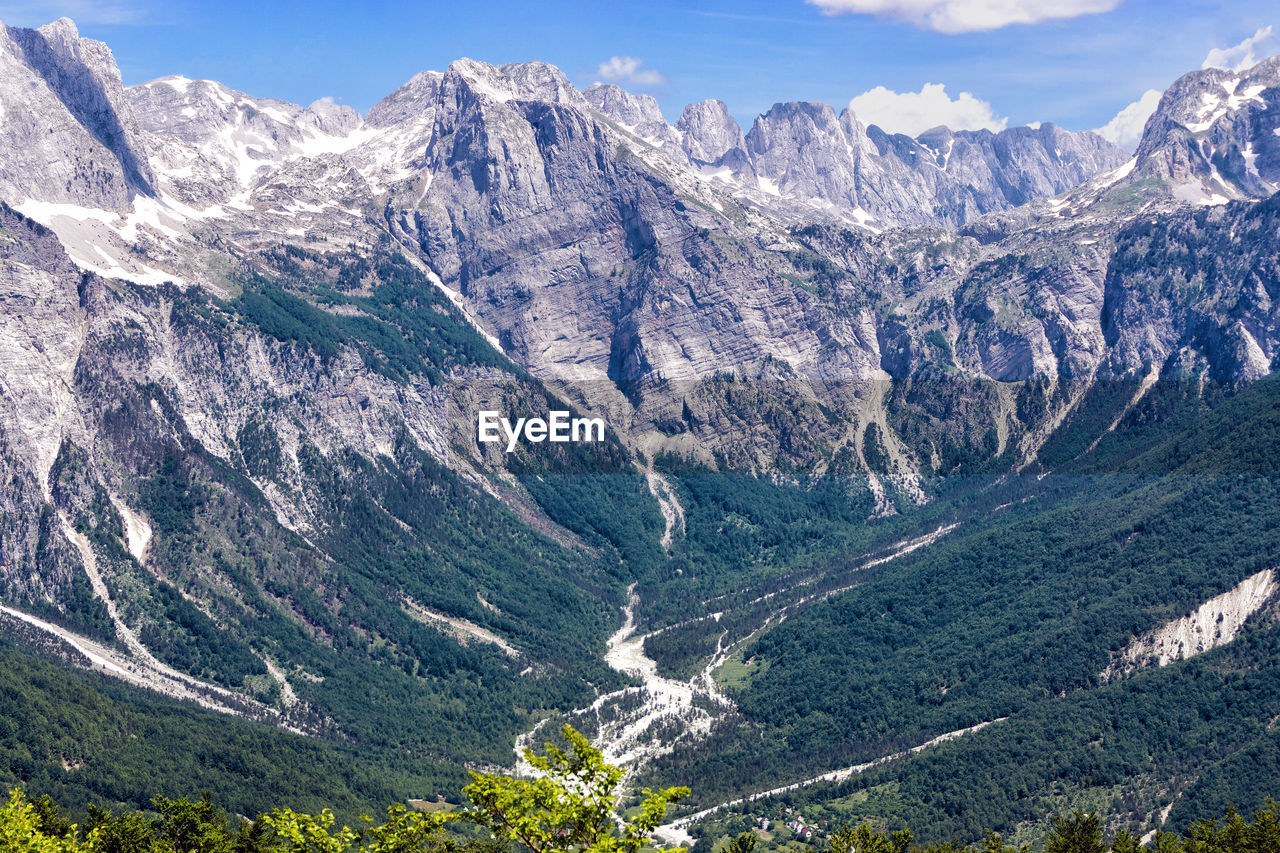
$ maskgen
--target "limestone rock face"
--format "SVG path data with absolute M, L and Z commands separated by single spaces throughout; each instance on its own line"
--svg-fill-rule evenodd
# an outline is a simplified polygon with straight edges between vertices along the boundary
M 780 193 L 854 209 L 878 223 L 962 225 L 984 215 L 1060 193 L 1105 170 L 1119 166 L 1129 158 L 1122 151 L 1091 132 L 1069 133 L 1051 125 L 1014 128 L 994 134 L 989 131 L 952 131 L 940 126 L 913 139 L 901 134 L 889 135 L 875 126 L 864 127 L 848 109 L 838 116 L 825 104 L 779 104 L 757 120 L 746 140 L 758 174 Z
M 1233 198 L 1261 198 L 1271 195 L 1280 184 L 1280 125 L 1280 57 L 1273 57 L 1240 74 L 1212 68 L 1184 74 L 1167 90 L 1149 121 L 1137 152 L 1137 164 L 1131 179 L 1156 178 L 1170 182 L 1176 196 L 1185 201 L 1211 203 Z
M 72 398 L 73 375 L 86 332 L 78 288 L 81 276 L 51 233 L 35 234 L 28 240 L 22 239 L 21 218 L 5 210 L 4 231 L 0 233 L 0 289 L 6 309 L 0 313 L 0 375 L 5 379 L 0 425 L 9 448 L 44 484 L 64 438 L 83 439 L 85 433 Z
M 87 431 L 75 401 L 74 374 L 86 334 L 85 319 L 78 291 L 82 273 L 67 258 L 54 234 L 23 220 L 7 208 L 0 208 L 0 338 L 0 483 L 0 538 L 5 543 L 0 555 L 0 577 L 8 599 L 33 605 L 43 612 L 74 595 L 79 561 L 72 546 L 61 536 L 57 519 L 47 509 L 51 496 L 49 477 L 64 440 L 86 441 Z
M 391 94 L 372 107 L 365 117 L 366 124 L 379 128 L 405 123 L 418 119 L 433 106 L 438 96 L 439 84 L 444 75 L 439 71 L 425 71 L 417 74 Z
M 584 91 L 583 95 L 594 108 L 645 142 L 670 154 L 681 156 L 683 152 L 679 133 L 666 123 L 655 98 L 646 94 L 633 94 L 616 85 L 595 83 Z
M 568 106 L 581 110 L 588 108 L 589 100 L 575 88 L 561 70 L 545 62 L 532 61 L 520 63 L 510 63 L 499 67 L 499 71 L 514 85 L 516 97 L 521 100 L 536 100 Z M 472 67 L 480 69 L 483 63 L 474 63 Z
M 36 30 L 0 26 L 0 116 L 3 120 L 5 155 L 0 164 L 0 194 L 12 204 L 26 199 L 123 211 L 134 196 L 152 194 L 152 175 L 111 51 L 101 42 L 80 38 L 74 24 L 65 18 Z
M 859 207 L 859 199 L 856 172 L 858 151 L 865 139 L 859 126 L 841 122 L 832 108 L 824 104 L 790 102 L 777 105 L 756 120 L 747 136 L 747 145 L 758 175 L 779 193 L 807 199 L 822 199 L 848 207 Z
M 443 79 L 434 113 L 436 140 L 425 168 L 432 172 L 430 187 L 414 207 L 396 212 L 395 221 L 425 253 L 433 269 L 464 296 L 512 356 L 546 378 L 627 383 L 689 379 L 708 375 L 727 363 L 754 363 L 770 355 L 789 361 L 818 362 L 808 353 L 818 343 L 803 316 L 812 308 L 803 289 L 780 285 L 771 257 L 760 250 L 752 233 L 734 234 L 737 245 L 725 253 L 708 234 L 727 225 L 713 213 L 681 201 L 681 187 L 660 180 L 625 146 L 625 137 L 583 112 L 549 101 L 497 100 L 470 78 L 449 71 Z M 609 100 L 622 91 L 596 86 L 589 94 L 620 117 L 643 121 L 650 107 L 639 98 L 621 105 Z
M 685 107 L 675 127 L 680 136 L 682 149 L 693 165 L 715 169 L 728 168 L 735 179 L 750 184 L 754 178 L 754 170 L 747 149 L 746 141 L 740 127 L 730 114 L 725 103 L 718 100 L 707 100 Z
M 661 453 L 778 479 L 838 476 L 870 493 L 876 515 L 930 499 L 935 476 L 1024 470 L 1067 423 L 1071 439 L 1087 428 L 1068 420 L 1097 383 L 1186 378 L 1188 387 L 1258 380 L 1280 365 L 1279 60 L 1240 74 L 1194 71 L 1168 91 L 1134 159 L 1091 134 L 1046 125 L 993 133 L 932 129 L 914 138 L 886 133 L 821 103 L 779 103 L 743 131 L 719 100 L 689 105 L 671 127 L 653 98 L 600 84 L 580 93 L 558 69 L 539 61 L 495 66 L 467 59 L 413 77 L 362 117 L 337 103 L 297 105 L 174 76 L 123 89 L 109 51 L 61 21 L 39 30 L 0 30 L 0 598 L 104 642 L 116 632 L 183 643 L 147 596 L 171 583 L 220 626 L 205 634 L 250 637 L 257 626 L 295 617 L 276 590 L 299 600 L 298 631 L 325 631 L 322 611 L 377 580 L 342 589 L 336 527 L 377 523 L 396 554 L 422 554 L 425 573 L 452 543 L 485 539 L 465 505 L 512 533 L 511 565 L 532 566 L 553 551 L 560 563 L 521 575 L 558 591 L 607 576 L 579 571 L 595 550 L 551 519 L 517 475 L 535 470 L 474 439 L 479 407 L 542 411 L 554 402 L 605 417 L 611 431 L 606 470 L 648 480 L 675 536 L 679 512 L 652 461 Z M 468 557 L 432 582 L 458 585 L 420 610 L 464 619 L 523 654 L 562 631 L 520 635 L 538 616 L 503 622 L 524 588 L 490 610 L 490 581 Z M 361 602 L 365 640 L 432 587 L 415 574 L 383 600 Z M 246 644 L 237 688 L 259 695 L 271 663 L 253 657 L 274 642 Z M 213 542 L 196 557 L 165 548 Z M 441 518 L 412 517 L 429 498 Z
M 1280 198 L 1274 195 L 1258 204 L 1207 206 L 1170 213 L 1156 221 L 1136 222 L 1121 231 L 1108 274 L 1101 320 L 1108 347 L 1108 369 L 1114 373 L 1156 373 L 1163 376 L 1206 377 L 1225 382 L 1252 380 L 1269 374 L 1280 359 L 1277 335 L 1280 330 Z
M 531 374 L 628 423 L 641 435 L 688 436 L 719 448 L 736 441 L 720 385 L 728 374 L 753 382 L 799 383 L 833 413 L 831 436 L 873 399 L 861 386 L 940 370 L 976 380 L 1085 382 L 1096 374 L 1122 376 L 1178 363 L 1211 368 L 1214 376 L 1250 378 L 1269 373 L 1275 350 L 1269 287 L 1249 284 L 1250 267 L 1231 268 L 1231 286 L 1251 308 L 1243 316 L 1145 284 L 1128 259 L 1146 245 L 1133 219 L 1142 202 L 1117 198 L 1153 177 L 1175 189 L 1155 207 L 1182 243 L 1196 246 L 1235 226 L 1254 236 L 1256 266 L 1272 247 L 1264 227 L 1233 212 L 1187 218 L 1184 181 L 1215 173 L 1231 197 L 1261 197 L 1275 176 L 1275 60 L 1240 75 L 1197 71 L 1174 84 L 1133 161 L 1092 133 L 1070 133 L 1050 124 L 991 132 L 934 128 L 914 138 L 884 132 L 823 104 L 783 102 L 757 118 L 746 135 L 720 100 L 689 105 L 671 127 L 652 97 L 597 83 L 580 93 L 558 69 L 539 61 L 495 66 L 468 59 L 414 77 L 362 116 L 326 101 L 304 107 L 231 90 L 217 83 L 169 76 L 123 90 L 109 52 L 61 21 L 40 31 L 6 30 L 2 59 L 37 97 L 36 115 L 56 124 L 48 142 L 23 122 L 2 164 L 4 199 L 51 226 L 76 268 L 154 285 L 171 280 L 233 295 L 250 273 L 300 283 L 322 266 L 354 293 L 377 286 L 367 258 L 398 252 L 496 346 Z M 108 169 L 99 183 L 58 178 L 89 152 Z M 27 457 L 49 459 L 51 438 L 28 438 Z M 55 324 L 51 352 L 77 338 Z M 17 87 L 0 88 L 0 105 L 15 102 Z

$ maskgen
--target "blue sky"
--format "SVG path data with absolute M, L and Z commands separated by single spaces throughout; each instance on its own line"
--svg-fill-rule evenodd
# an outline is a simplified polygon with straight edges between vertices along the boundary
M 1163 90 L 1178 74 L 1199 67 L 1211 49 L 1231 46 L 1273 24 L 1280 25 L 1280 8 L 1271 2 L 1216 0 L 806 0 L 611 3 L 478 0 L 471 2 L 202 2 L 198 0 L 84 0 L 0 2 L 0 18 L 9 25 L 34 26 L 65 14 L 76 20 L 83 34 L 109 43 L 129 85 L 171 73 L 213 79 L 255 95 L 306 103 L 325 96 L 363 111 L 420 69 L 442 69 L 460 55 L 496 63 L 537 59 L 553 62 L 584 88 L 611 68 L 625 87 L 654 94 L 671 121 L 689 101 L 720 97 L 746 129 L 755 115 L 781 100 L 818 100 L 842 108 L 853 98 L 881 86 L 880 110 L 912 106 L 891 94 L 927 92 L 935 105 L 971 95 L 966 103 L 951 108 L 954 122 L 1022 124 L 1048 120 L 1074 130 L 1099 127 L 1150 89 Z M 1110 8 L 1063 19 L 999 25 L 1009 18 L 1043 15 L 1052 8 L 1060 14 Z M 1259 44 L 1260 56 L 1280 51 L 1275 38 Z

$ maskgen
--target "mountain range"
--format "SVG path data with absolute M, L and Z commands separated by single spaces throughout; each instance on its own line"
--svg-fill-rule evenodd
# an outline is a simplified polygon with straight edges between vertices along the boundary
M 547 63 L 492 65 L 466 59 L 415 76 L 364 114 L 324 101 L 303 107 L 177 76 L 125 87 L 110 51 L 63 19 L 41 28 L 0 30 L 0 599 L 5 629 L 28 648 L 174 699 L 377 755 L 383 770 L 410 755 L 419 765 L 395 796 L 442 794 L 466 765 L 502 765 L 551 718 L 573 718 L 639 781 L 708 778 L 700 808 L 803 780 L 854 785 L 862 772 L 824 777 L 956 733 L 957 743 L 1037 721 L 1046 739 L 1049 701 L 1124 702 L 1133 685 L 1198 678 L 1186 641 L 1226 618 L 1197 653 L 1252 636 L 1241 670 L 1264 669 L 1275 601 L 1274 468 L 1264 448 L 1275 406 L 1268 378 L 1280 360 L 1280 57 L 1241 72 L 1193 70 L 1167 89 L 1133 156 L 1095 135 L 1052 126 L 892 135 L 822 103 L 777 103 L 744 133 L 720 100 L 688 105 L 672 127 L 650 97 L 600 83 L 581 91 Z M 1115 793 L 1121 819 L 1145 831 L 1198 784 L 1228 785 L 1230 761 L 1270 740 L 1271 725 L 1250 705 L 1246 722 L 1198 725 L 1219 743 L 1104 772 L 1061 796 Z M 478 410 L 540 415 L 563 407 L 605 418 L 610 436 L 600 445 L 526 446 L 511 454 L 475 440 Z M 963 807 L 874 787 L 865 807 L 882 817 L 935 807 L 964 834 Z M 56 782 L 81 799 L 136 797 L 107 772 L 82 783 Z M 1217 600 L 1167 654 L 1161 629 Z M 855 602 L 903 624 L 895 640 L 852 613 Z M 849 662 L 899 659 L 908 639 L 917 676 Z M 1010 547 L 1037 554 L 1051 541 L 1060 559 L 1006 561 Z M 1025 796 L 1049 797 L 1058 776 L 1025 780 Z M 989 620 L 992 587 L 1008 590 L 999 626 Z M 1199 522 L 1192 533 L 1164 530 L 1174 510 Z M 850 701 L 851 678 L 885 716 Z M 892 790 L 916 791 L 910 757 Z M 752 753 L 755 733 L 787 746 Z M 1018 829 L 1012 806 L 987 822 Z M 50 746 L 37 766 L 72 763 Z

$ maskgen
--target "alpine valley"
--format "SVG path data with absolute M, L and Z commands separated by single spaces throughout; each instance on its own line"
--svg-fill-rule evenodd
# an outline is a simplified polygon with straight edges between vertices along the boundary
M 125 87 L 110 50 L 63 19 L 38 29 L 0 28 L 0 783 L 50 795 L 71 813 L 205 791 L 232 814 L 330 807 L 345 820 L 393 802 L 455 800 L 469 769 L 530 770 L 518 756 L 570 723 L 625 770 L 625 805 L 647 787 L 688 784 L 693 791 L 656 834 L 706 849 L 755 825 L 770 849 L 817 842 L 838 824 L 910 825 L 921 840 L 977 841 L 990 828 L 1019 843 L 1043 839 L 1049 816 L 1081 808 L 1137 835 L 1261 805 L 1280 785 L 1280 384 L 1280 56 L 1243 71 L 1193 70 L 1166 90 L 1133 156 L 1096 135 L 1052 126 L 894 135 L 821 103 L 776 103 L 744 133 L 719 100 L 689 105 L 672 127 L 650 97 L 599 84 L 580 91 L 552 65 L 457 62 L 415 76 L 363 115 L 325 101 L 303 107 L 177 76 Z M 605 442 L 478 442 L 477 413 L 546 418 L 553 409 L 607 423 Z

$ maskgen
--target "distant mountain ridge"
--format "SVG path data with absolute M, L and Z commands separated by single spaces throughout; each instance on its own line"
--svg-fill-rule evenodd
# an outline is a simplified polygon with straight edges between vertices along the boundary
M 496 67 L 462 59 L 450 68 L 478 84 L 488 96 L 559 104 L 590 113 L 593 108 L 635 136 L 705 176 L 766 205 L 779 197 L 806 205 L 808 212 L 884 227 L 906 224 L 960 225 L 980 215 L 1063 190 L 1126 159 L 1124 153 L 1092 134 L 1069 134 L 1045 124 L 1039 131 L 1015 129 L 996 135 L 939 128 L 914 140 L 863 127 L 847 109 L 839 118 L 825 105 L 779 104 L 759 119 L 745 137 L 720 101 L 689 105 L 675 128 L 668 126 L 651 97 L 598 83 L 580 94 L 558 70 L 541 62 Z M 25 148 L 56 154 L 82 148 L 78 175 L 67 181 L 9 158 L 0 180 L 6 199 L 72 203 L 116 211 L 130 194 L 154 195 L 152 166 L 181 168 L 174 146 L 193 142 L 192 133 L 238 103 L 272 105 L 260 113 L 267 136 L 256 148 L 245 135 L 241 152 L 224 151 L 222 180 L 232 179 L 225 167 L 251 172 L 255 161 L 265 166 L 272 149 L 298 148 L 303 135 L 330 139 L 333 151 L 366 128 L 389 128 L 394 108 L 413 92 L 420 99 L 444 74 L 424 71 L 361 118 L 349 109 L 316 103 L 303 126 L 287 127 L 294 106 L 232 92 L 215 83 L 168 78 L 124 89 L 109 50 L 99 42 L 80 38 L 72 22 L 64 19 L 34 31 L 5 27 L 6 57 L 13 83 L 8 111 L 13 116 L 26 89 L 36 88 L 35 113 L 53 115 L 66 111 L 61 130 L 27 139 Z M 41 163 L 58 163 L 62 157 L 45 155 Z M 31 133 L 19 123 L 9 133 Z M 178 102 L 190 86 L 192 97 Z M 328 122 L 313 118 L 323 111 Z
M 80 269 L 153 285 L 170 279 L 221 295 L 237 293 L 248 275 L 296 276 L 314 265 L 340 267 L 393 246 L 493 347 L 544 382 L 593 384 L 576 399 L 660 443 L 693 441 L 699 451 L 742 446 L 715 413 L 719 404 L 671 383 L 703 383 L 727 369 L 744 378 L 797 379 L 829 385 L 905 379 L 935 367 L 970 379 L 1009 382 L 1159 374 L 1170 360 L 1224 379 L 1268 374 L 1278 351 L 1265 299 L 1247 319 L 1210 305 L 1150 304 L 1112 269 L 1114 249 L 1137 215 L 1267 196 L 1280 180 L 1278 59 L 1243 73 L 1193 71 L 1166 92 L 1134 159 L 1090 133 L 1068 133 L 1049 124 L 994 133 L 935 128 L 914 139 L 863 126 L 850 111 L 800 102 L 776 104 L 744 134 L 720 101 L 689 105 L 673 128 L 650 97 L 601 84 L 581 92 L 555 67 L 539 61 L 496 66 L 462 58 L 443 72 L 420 72 L 361 117 L 350 109 L 321 101 L 306 108 L 233 91 L 215 82 L 167 77 L 124 88 L 109 50 L 64 19 L 37 30 L 5 28 L 0 109 L 16 117 L 0 171 L 0 199 L 51 228 Z M 886 434 L 881 437 L 912 483 L 923 459 Z M 862 420 L 878 418 L 858 390 L 842 401 Z M 1149 325 L 1161 316 L 1180 318 L 1153 340 Z M 340 287 L 367 287 L 343 272 Z
M 720 101 L 692 104 L 671 127 L 652 98 L 602 84 L 579 92 L 559 70 L 541 61 L 495 66 L 466 59 L 415 76 L 361 117 L 350 109 L 321 101 L 306 108 L 233 91 L 215 82 L 166 77 L 125 89 L 108 50 L 63 19 L 38 30 L 4 29 L 9 86 L 0 88 L 0 109 L 17 116 L 29 99 L 41 118 L 18 123 L 0 172 L 0 198 L 52 229 L 79 268 L 144 283 L 197 283 L 215 295 L 238 293 L 246 274 L 295 277 L 314 266 L 338 268 L 393 247 L 488 341 L 523 368 L 636 432 L 636 440 L 708 454 L 747 449 L 743 464 L 768 466 L 770 436 L 743 442 L 718 401 L 698 389 L 726 370 L 744 378 L 817 383 L 804 392 L 863 424 L 880 419 L 878 398 L 849 388 L 939 369 L 970 380 L 1089 382 L 1094 378 L 1158 375 L 1174 363 L 1224 379 L 1265 376 L 1280 351 L 1264 299 L 1243 321 L 1220 305 L 1183 306 L 1172 292 L 1153 305 L 1111 268 L 1116 242 L 1138 215 L 1266 196 L 1280 180 L 1277 59 L 1242 74 L 1193 71 L 1166 92 L 1134 159 L 1090 133 L 1068 133 L 1049 124 L 1000 132 L 931 130 L 915 138 L 886 134 L 824 104 L 778 103 L 743 133 Z M 907 491 L 916 495 L 924 457 L 879 430 Z M 1038 428 L 1024 422 L 1024 461 L 1033 458 Z M 1179 318 L 1153 339 L 1155 317 Z M 842 428 L 831 423 L 821 442 L 837 441 Z M 343 272 L 340 287 L 367 287 Z
M 700 173 L 739 188 L 799 200 L 854 222 L 869 222 L 880 226 L 937 224 L 956 228 L 977 217 L 1064 191 L 1101 172 L 1122 165 L 1130 155 L 1090 131 L 1070 134 L 1049 123 L 1000 131 L 952 131 L 944 127 L 933 128 L 915 139 L 862 124 L 849 108 L 838 114 L 826 104 L 781 102 L 757 118 L 745 136 L 720 100 L 688 105 L 674 129 L 666 124 L 651 96 L 629 94 L 617 86 L 595 84 L 583 93 L 593 106 L 646 141 L 675 156 L 683 153 Z

